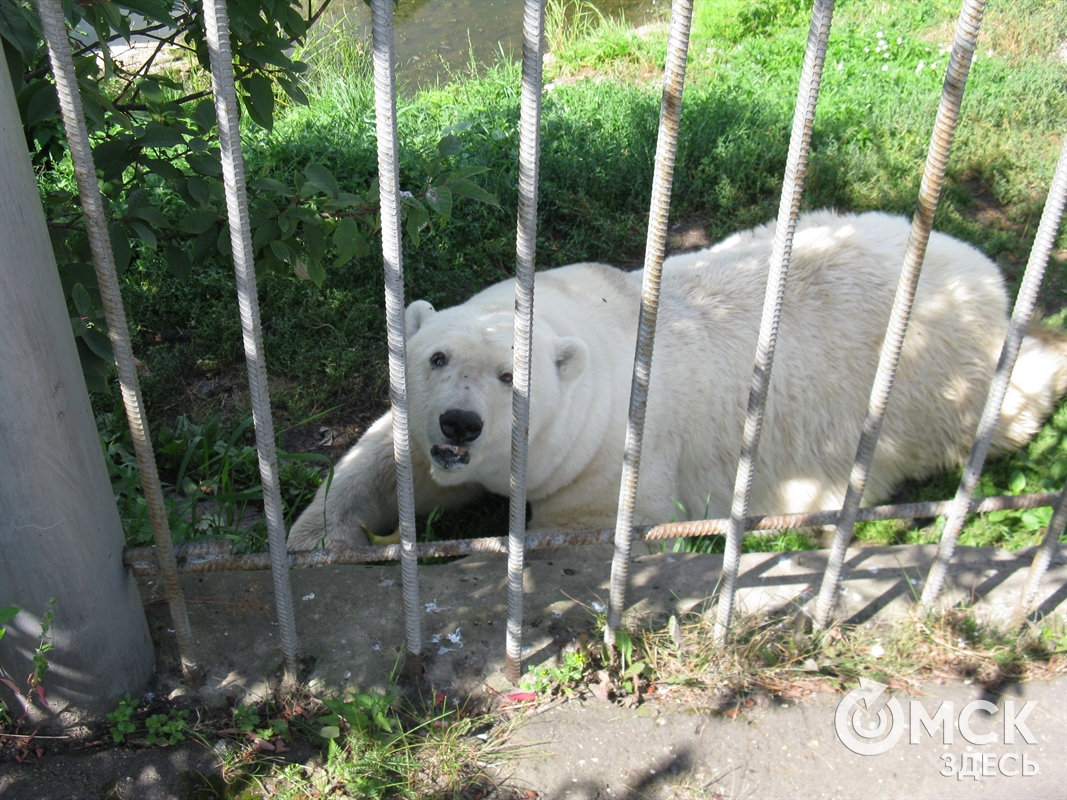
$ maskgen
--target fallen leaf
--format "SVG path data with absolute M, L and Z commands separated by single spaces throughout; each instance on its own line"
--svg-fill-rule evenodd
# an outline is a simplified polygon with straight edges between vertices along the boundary
M 588 688 L 591 694 L 598 700 L 602 702 L 610 702 L 610 685 L 603 683 L 594 683 L 592 684 L 588 684 Z

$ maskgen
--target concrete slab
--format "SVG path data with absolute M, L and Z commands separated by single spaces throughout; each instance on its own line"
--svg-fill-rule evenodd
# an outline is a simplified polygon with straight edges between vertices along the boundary
M 292 571 L 300 654 L 305 679 L 316 693 L 331 695 L 350 687 L 386 689 L 398 662 L 404 638 L 400 572 L 397 565 L 328 567 Z M 219 705 L 228 699 L 251 703 L 268 695 L 272 679 L 280 677 L 281 660 L 270 578 L 268 573 L 210 573 L 182 578 L 205 681 L 201 687 L 187 687 L 178 677 L 176 650 L 159 581 L 145 580 L 141 583 L 158 647 L 157 671 L 177 695 L 195 693 L 200 702 Z M 419 568 L 425 665 L 430 683 L 456 697 L 479 692 L 484 683 L 498 689 L 507 685 L 503 675 L 507 580 L 503 561 L 463 561 Z M 563 550 L 529 562 L 525 572 L 524 661 L 531 666 L 554 657 L 577 632 L 590 628 L 607 603 L 610 564 L 578 560 Z M 850 623 L 890 620 L 913 606 L 936 552 L 936 545 L 850 548 L 842 575 L 837 616 Z M 722 556 L 665 553 L 638 557 L 631 563 L 627 617 L 665 624 L 668 616 L 702 607 L 713 594 L 721 573 Z M 1032 558 L 1032 549 L 1012 553 L 996 548 L 960 548 L 947 580 L 944 603 L 972 605 L 980 620 L 1005 621 L 1013 611 Z M 800 609 L 818 592 L 828 550 L 748 555 L 742 556 L 736 609 L 742 613 Z M 1040 613 L 1067 621 L 1067 545 L 1060 545 L 1043 583 L 1038 601 Z

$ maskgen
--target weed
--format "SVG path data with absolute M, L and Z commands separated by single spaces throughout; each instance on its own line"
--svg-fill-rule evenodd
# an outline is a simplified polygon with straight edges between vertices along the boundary
M 227 431 L 221 416 L 215 412 L 199 425 L 180 415 L 172 426 L 160 426 L 153 438 L 160 478 L 164 485 L 168 520 L 175 545 L 201 538 L 225 538 L 233 542 L 235 552 L 254 552 L 265 546 L 266 524 L 259 511 L 262 501 L 258 453 L 252 441 L 252 420 L 249 416 Z M 145 546 L 154 541 L 140 482 L 140 472 L 124 418 L 114 413 L 99 415 L 97 421 L 114 492 L 129 546 Z M 329 460 L 316 454 L 291 454 L 278 449 L 279 475 L 285 489 L 282 495 L 287 522 L 291 522 L 296 511 L 309 501 L 321 480 L 312 463 Z
M 562 653 L 559 666 L 554 667 L 544 664 L 535 666 L 523 676 L 521 684 L 525 689 L 547 697 L 556 694 L 571 695 L 583 679 L 589 663 L 588 656 L 580 650 L 573 650 Z
M 114 723 L 110 730 L 115 743 L 123 743 L 127 737 L 137 730 L 132 720 L 133 716 L 139 704 L 127 693 L 120 701 L 116 710 L 107 714 L 107 721 Z
M 261 719 L 253 707 L 246 705 L 239 705 L 234 708 L 233 713 L 233 722 L 234 728 L 238 731 L 248 733 L 253 731 L 260 723 Z
M 53 643 L 47 639 L 54 617 L 54 609 L 57 599 L 51 597 L 40 620 L 40 631 L 34 652 L 30 659 L 31 670 L 25 681 L 25 690 L 13 681 L 0 675 L 0 681 L 12 691 L 21 701 L 24 707 L 23 712 L 15 722 L 19 723 L 27 716 L 32 702 L 38 702 L 46 708 L 48 707 L 44 682 L 45 675 L 49 668 L 47 655 L 53 648 Z M 5 625 L 21 611 L 19 607 L 11 606 L 0 610 L 0 640 L 6 632 Z
M 399 726 L 392 705 L 397 699 L 396 695 L 380 695 L 372 693 L 353 693 L 346 698 L 325 699 L 321 702 L 333 712 L 319 719 L 323 725 L 319 732 L 320 736 L 327 739 L 337 739 L 343 732 L 352 731 L 367 737 L 381 739 L 395 733 Z
M 187 719 L 191 713 L 187 710 L 172 709 L 166 714 L 158 714 L 147 717 L 145 722 L 148 732 L 145 740 L 149 746 L 158 743 L 174 745 L 185 739 L 185 734 L 188 730 Z

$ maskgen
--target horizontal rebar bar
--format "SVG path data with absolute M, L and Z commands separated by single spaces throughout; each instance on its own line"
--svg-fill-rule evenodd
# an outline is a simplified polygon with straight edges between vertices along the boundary
M 269 569 L 268 553 L 233 555 L 228 539 L 185 544 L 175 549 L 180 573 Z M 288 557 L 290 567 L 303 567 L 395 561 L 400 558 L 401 546 L 394 544 L 290 553 Z M 731 520 L 727 518 L 662 524 L 634 528 L 634 539 L 648 541 L 711 535 L 724 535 L 730 530 Z M 507 554 L 507 536 L 418 543 L 417 558 L 454 557 L 486 553 Z M 551 549 L 594 544 L 607 544 L 614 541 L 614 528 L 585 530 L 530 533 L 525 538 L 525 550 Z M 841 512 L 837 510 L 745 517 L 745 531 L 769 531 L 793 528 L 835 525 Z M 947 513 L 952 500 L 886 505 L 858 509 L 857 521 L 875 521 L 934 517 Z M 1052 492 L 1025 495 L 992 497 L 972 501 L 970 513 L 1027 509 L 1054 505 L 1061 493 Z M 124 562 L 137 577 L 150 577 L 158 573 L 154 547 L 128 548 L 124 554 Z

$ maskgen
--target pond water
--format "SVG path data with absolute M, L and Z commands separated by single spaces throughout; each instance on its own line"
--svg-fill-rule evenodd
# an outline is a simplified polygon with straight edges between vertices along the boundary
M 480 63 L 493 62 L 500 52 L 517 59 L 521 57 L 523 11 L 523 0 L 400 0 L 394 7 L 396 61 L 399 78 L 406 84 L 419 86 L 448 81 L 449 72 L 463 71 L 469 66 L 471 51 Z M 320 36 L 344 35 L 371 38 L 370 8 L 361 0 L 336 0 L 316 26 Z M 606 17 L 618 19 L 623 17 L 632 24 L 640 25 L 659 18 L 669 10 L 669 0 L 596 0 L 590 4 Z

